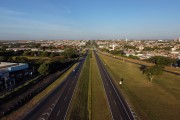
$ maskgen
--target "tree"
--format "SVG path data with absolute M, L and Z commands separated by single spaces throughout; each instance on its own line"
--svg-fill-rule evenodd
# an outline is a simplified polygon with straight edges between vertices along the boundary
M 50 64 L 48 63 L 42 63 L 39 68 L 38 71 L 41 75 L 48 75 L 50 72 Z
M 44 57 L 48 57 L 49 55 L 49 53 L 45 51 L 43 51 L 42 53 L 41 51 L 41 56 Z
M 148 67 L 141 68 L 144 74 L 146 74 L 150 81 L 151 83 L 154 77 L 162 74 L 164 69 L 164 66 L 160 65 L 155 65 L 148 68 Z
M 5 62 L 7 59 L 8 58 L 4 56 L 0 56 L 0 62 Z
M 109 52 L 109 50 L 105 48 L 102 48 L 101 51 L 105 52 Z
M 113 50 L 109 52 L 114 55 L 119 54 L 122 52 L 119 50 Z
M 7 46 L 2 46 L 1 49 L 1 51 L 6 51 Z
M 139 59 L 137 56 L 129 55 L 129 58 L 134 59 Z
M 42 49 L 44 52 L 46 49 L 46 47 L 45 46 L 41 46 L 40 49 Z
M 37 54 L 37 51 L 31 51 L 30 54 L 32 56 L 37 56 L 38 52 Z
M 176 61 L 175 59 L 172 59 L 168 57 L 160 56 L 155 56 L 153 57 L 152 57 L 148 60 L 151 62 L 157 65 L 162 65 L 166 66 L 170 65 Z
M 10 62 L 14 62 L 13 58 L 11 57 L 9 57 L 7 61 Z
M 64 62 L 65 60 L 64 56 L 57 56 L 52 58 L 51 57 L 51 61 L 53 61 Z
M 48 56 L 52 58 L 53 57 L 55 57 L 55 53 L 54 52 L 50 52 L 52 53 Z
M 76 53 L 76 49 L 71 48 L 67 48 L 66 50 L 65 48 L 65 52 L 64 50 L 63 54 L 65 57 L 65 58 L 69 59 L 73 58 L 77 56 Z
M 135 46 L 125 45 L 124 44 L 124 48 L 132 49 L 136 49 L 136 47 Z
M 24 51 L 23 54 L 23 56 L 28 56 L 29 55 L 29 51 Z
M 15 62 L 16 62 L 20 63 L 18 62 L 22 63 L 20 62 L 24 63 L 28 62 L 28 58 L 24 57 L 18 57 L 20 56 L 16 57 L 15 58 Z
M 180 60 L 178 60 L 177 63 L 180 68 Z

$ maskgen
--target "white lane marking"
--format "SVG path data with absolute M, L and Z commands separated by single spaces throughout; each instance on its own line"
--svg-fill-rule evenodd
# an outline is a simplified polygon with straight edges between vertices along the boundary
M 60 111 L 60 109 L 57 114 L 57 117 L 59 115 Z
M 48 112 L 49 110 L 52 111 L 52 108 L 50 108 L 49 107 Z
M 45 118 L 41 118 L 38 120 L 47 120 Z
M 77 88 L 77 84 L 78 80 L 77 81 L 75 84 L 75 88 L 71 97 L 71 99 L 69 103 L 68 108 L 65 115 L 64 120 L 66 120 L 67 114 L 69 110 L 70 104 L 72 103 L 72 99 L 74 95 Z M 82 65 L 85 63 L 81 64 Z M 81 66 L 80 65 L 80 67 L 81 67 Z M 81 69 L 82 71 L 82 68 Z M 79 77 L 79 76 L 78 75 L 78 77 Z
M 47 117 L 47 119 L 43 118 L 43 117 L 39 119 L 46 120 L 48 120 L 50 115 L 55 106 L 59 100 L 62 95 L 61 94 L 55 102 L 55 104 L 53 104 L 49 107 L 53 106 L 54 107 L 50 109 L 53 109 L 49 112 L 51 113 L 46 113 L 45 111 L 41 116 L 45 115 L 49 115 Z M 65 87 L 66 88 L 70 82 L 70 80 L 69 80 Z M 74 82 L 74 81 L 73 80 L 73 82 Z M 66 114 L 67 114 L 67 113 L 66 112 Z
M 110 82 L 113 87 L 114 91 L 115 91 L 117 96 L 118 96 L 118 98 L 120 101 L 129 119 L 131 120 L 131 119 L 126 109 L 119 96 L 110 78 L 104 66 L 102 64 L 102 67 L 106 74 Z M 133 118 L 135 117 L 133 116 L 132 114 Z
M 97 56 L 95 57 L 96 59 L 96 63 L 97 61 L 98 70 L 100 74 L 101 80 L 104 90 L 104 91 L 106 94 L 106 98 L 109 108 L 109 109 L 111 113 L 112 120 L 114 120 L 114 116 L 113 116 L 111 108 L 109 102 L 107 95 L 107 93 L 105 89 L 105 85 L 103 81 L 101 71 L 100 73 L 100 69 L 99 65 L 100 66 L 100 62 L 99 62 Z M 98 61 L 99 63 L 98 65 Z M 95 52 L 95 54 L 96 54 L 96 53 Z
M 116 105 L 115 99 L 114 102 Z
M 64 99 L 65 102 L 66 98 L 66 96 Z
M 54 104 L 50 105 L 54 107 L 56 105 Z
M 43 116 L 48 115 L 48 117 L 50 113 L 47 112 L 43 114 Z
M 123 120 L 121 116 L 120 115 L 121 119 L 122 120 Z

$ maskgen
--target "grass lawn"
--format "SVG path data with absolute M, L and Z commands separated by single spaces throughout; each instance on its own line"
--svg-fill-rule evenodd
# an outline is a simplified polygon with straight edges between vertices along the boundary
M 93 52 L 91 60 L 91 72 L 90 70 L 91 76 L 91 102 L 92 100 L 91 105 L 92 103 L 91 116 L 92 120 L 111 120 L 111 114 L 109 110 L 108 102 L 107 101 L 105 92 L 101 78 L 100 73 L 98 69 L 98 68 L 94 54 Z
M 130 62 L 139 64 L 149 66 L 155 65 L 152 63 L 146 62 L 141 60 L 133 59 L 123 56 L 125 57 L 123 57 L 120 55 L 113 55 L 109 53 L 104 53 L 99 51 L 100 53 L 105 54 L 109 56 L 115 57 L 120 59 L 124 59 L 125 61 L 129 61 Z M 168 71 L 178 73 L 180 74 L 180 68 L 176 68 L 168 66 L 165 66 L 165 70 Z
M 139 69 L 140 65 L 135 64 L 112 58 L 103 55 L 99 55 L 102 59 L 107 65 L 106 65 L 109 71 L 116 82 L 117 84 L 122 77 L 124 79 L 123 83 L 124 84 L 118 87 L 122 90 L 122 91 L 125 97 L 132 107 L 139 119 L 146 120 L 176 120 L 180 118 L 180 113 L 179 115 L 180 107 L 180 75 L 171 74 L 171 73 L 164 72 L 164 74 L 160 76 L 155 78 L 152 83 L 150 83 L 146 75 L 143 75 L 141 71 Z
M 44 98 L 45 98 L 47 94 L 48 94 L 56 88 L 59 84 L 63 82 L 64 79 L 65 81 L 65 79 L 70 73 L 77 65 L 77 63 L 75 64 L 67 71 L 61 76 L 53 83 L 40 93 L 31 100 L 25 105 L 20 108 L 9 115 L 8 115 L 2 119 L 5 120 L 16 120 L 16 119 L 18 120 L 21 116 L 29 111 L 29 109 L 31 109 L 39 102 Z

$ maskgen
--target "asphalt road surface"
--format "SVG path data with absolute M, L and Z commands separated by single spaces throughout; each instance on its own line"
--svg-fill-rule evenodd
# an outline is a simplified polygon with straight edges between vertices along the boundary
M 128 105 L 123 97 L 116 86 L 115 85 L 112 79 L 112 78 L 106 69 L 105 66 L 100 59 L 96 52 L 97 51 L 94 51 L 98 66 L 101 76 L 103 83 L 103 84 L 106 94 L 112 117 L 113 120 L 135 120 L 135 119 Z
M 80 58 L 79 64 L 77 66 L 70 74 L 63 83 L 62 83 L 42 101 L 29 113 L 23 118 L 21 119 L 26 120 L 62 120 L 66 119 L 66 115 L 68 111 L 69 106 L 71 102 L 72 97 L 77 83 L 79 77 L 81 72 L 81 70 L 87 55 L 87 51 L 86 53 L 81 60 Z

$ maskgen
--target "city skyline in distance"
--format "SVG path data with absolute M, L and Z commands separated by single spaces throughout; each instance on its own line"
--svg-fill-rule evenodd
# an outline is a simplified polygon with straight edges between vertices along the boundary
M 129 0 L 125 1 L 119 0 L 111 0 L 113 1 L 105 0 L 97 0 L 85 1 L 83 0 L 73 1 L 72 0 L 68 1 L 64 0 L 60 1 L 56 0 L 50 1 L 38 0 L 25 1 L 21 0 L 17 2 L 8 0 L 6 1 L 0 1 L 0 40 L 21 40 L 28 39 L 26 40 L 39 39 L 82 39 L 121 39 L 125 38 L 132 39 L 172 39 L 179 38 L 180 34 L 180 23 L 179 25 L 180 18 L 179 14 L 180 8 L 179 9 L 180 1 L 176 0 L 169 1 L 167 0 L 158 0 L 145 1 L 141 0 L 135 1 Z

